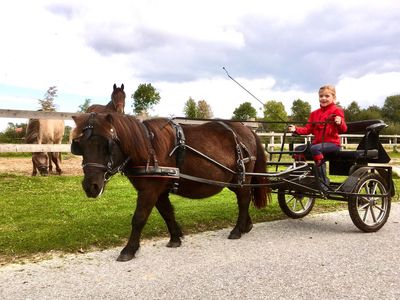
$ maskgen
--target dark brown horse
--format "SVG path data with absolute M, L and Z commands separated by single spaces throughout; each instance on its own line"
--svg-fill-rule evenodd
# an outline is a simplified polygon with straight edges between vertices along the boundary
M 111 95 L 111 101 L 106 105 L 92 104 L 85 112 L 108 113 L 116 112 L 124 114 L 125 101 L 126 95 L 124 91 L 124 84 L 122 84 L 120 88 L 115 85 L 117 84 L 113 84 L 113 91 Z
M 26 131 L 25 142 L 29 144 L 61 144 L 64 133 L 64 120 L 44 119 L 30 119 Z M 61 175 L 61 153 L 55 152 L 51 153 L 41 152 L 32 152 L 32 161 L 33 167 L 32 176 L 37 176 L 37 169 L 41 175 L 47 175 L 52 172 L 52 161 L 55 165 L 57 174 Z
M 239 239 L 242 233 L 249 232 L 252 228 L 252 222 L 248 210 L 251 199 L 256 207 L 264 207 L 269 196 L 267 188 L 261 184 L 266 182 L 265 178 L 257 176 L 242 176 L 232 170 L 244 169 L 248 172 L 265 173 L 266 167 L 264 151 L 259 139 L 249 128 L 239 123 L 227 122 L 210 122 L 200 125 L 182 125 L 182 131 L 176 130 L 179 126 L 167 119 L 161 118 L 147 120 L 142 123 L 135 118 L 127 115 L 113 114 L 86 114 L 73 117 L 77 126 L 75 132 L 78 136 L 73 141 L 71 148 L 72 153 L 83 156 L 83 165 L 84 177 L 82 185 L 88 197 L 97 197 L 101 195 L 107 180 L 113 174 L 121 169 L 138 192 L 137 205 L 132 220 L 132 231 L 128 242 L 118 257 L 118 261 L 126 261 L 132 259 L 139 247 L 141 232 L 154 206 L 157 208 L 167 225 L 170 235 L 169 247 L 177 247 L 181 245 L 182 232 L 176 220 L 169 196 L 171 190 L 175 185 L 175 192 L 179 195 L 190 198 L 204 198 L 217 194 L 223 189 L 223 185 L 212 185 L 209 181 L 224 183 L 236 194 L 239 212 L 236 225 L 230 233 L 229 239 Z M 186 153 L 177 159 L 175 153 Z M 179 166 L 180 174 L 174 171 Z M 259 185 L 249 187 L 250 183 Z M 240 178 L 242 184 L 237 184 Z M 242 158 L 238 166 L 239 157 Z

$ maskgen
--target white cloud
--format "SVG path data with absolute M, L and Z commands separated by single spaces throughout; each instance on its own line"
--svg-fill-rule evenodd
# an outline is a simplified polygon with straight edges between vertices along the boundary
M 86 97 L 105 104 L 108 100 L 114 83 L 124 83 L 128 97 L 126 110 L 130 110 L 130 96 L 140 83 L 150 83 L 160 91 L 162 100 L 153 113 L 159 115 L 182 115 L 183 106 L 190 96 L 197 100 L 205 99 L 210 105 L 216 117 L 229 118 L 235 108 L 245 101 L 249 101 L 257 108 L 260 104 L 225 76 L 222 66 L 226 66 L 235 78 L 263 101 L 274 99 L 283 101 L 289 114 L 292 101 L 299 98 L 310 102 L 315 109 L 318 104 L 317 88 L 326 83 L 336 84 L 339 99 L 344 106 L 354 100 L 365 106 L 374 104 L 381 105 L 387 96 L 400 93 L 399 78 L 400 59 L 398 52 L 400 45 L 399 35 L 400 3 L 394 0 L 309 1 L 221 0 L 186 1 L 182 0 L 116 1 L 86 1 L 82 0 L 60 1 L 40 0 L 36 1 L 8 1 L 0 5 L 0 34 L 2 41 L 0 60 L 0 84 L 44 91 L 53 84 L 58 87 L 60 100 L 71 99 L 69 103 L 60 103 L 60 110 L 76 110 Z M 7 103 L 0 101 L 0 108 L 11 108 Z M 17 95 L 9 94 L 5 97 L 10 100 Z M 36 100 L 29 109 L 36 110 Z

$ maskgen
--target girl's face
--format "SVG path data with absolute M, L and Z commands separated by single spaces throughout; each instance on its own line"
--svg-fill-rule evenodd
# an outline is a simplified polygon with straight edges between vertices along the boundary
M 335 101 L 335 99 L 331 92 L 329 92 L 329 90 L 324 89 L 326 90 L 322 90 L 319 94 L 319 99 L 320 105 L 321 107 L 325 107 L 329 105 Z

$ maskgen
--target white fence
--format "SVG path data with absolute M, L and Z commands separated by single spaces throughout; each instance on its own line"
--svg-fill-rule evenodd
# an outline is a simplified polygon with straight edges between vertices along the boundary
M 0 109 L 0 118 L 24 118 L 28 119 L 33 118 L 58 119 L 71 120 L 73 115 L 79 115 L 79 113 L 59 112 L 30 111 L 24 110 L 18 110 Z M 57 145 L 49 144 L 0 144 L 0 153 L 3 152 L 70 152 L 70 144 L 61 144 Z M 258 133 L 259 136 L 268 139 L 267 147 L 272 150 L 276 147 L 280 147 L 283 139 L 283 133 L 278 133 L 270 132 L 268 133 Z M 400 135 L 381 135 L 382 140 L 388 142 L 383 144 L 384 146 L 393 148 L 393 150 L 397 150 L 397 143 Z M 357 146 L 357 144 L 350 144 L 346 141 L 351 138 L 360 138 L 364 135 L 352 134 L 345 134 L 341 136 L 343 148 Z M 197 121 L 181 119 L 176 119 L 180 123 L 188 123 L 197 124 L 205 122 L 203 121 Z M 304 136 L 304 143 L 311 140 L 311 136 Z M 250 122 L 245 125 L 254 127 L 254 122 Z M 290 134 L 286 135 L 290 137 Z

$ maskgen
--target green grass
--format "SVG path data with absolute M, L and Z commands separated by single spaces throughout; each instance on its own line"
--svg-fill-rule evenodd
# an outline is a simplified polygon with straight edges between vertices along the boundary
M 0 174 L 0 188 L 1 192 L 0 205 L 0 263 L 5 263 L 53 251 L 59 251 L 68 253 L 96 248 L 103 249 L 111 246 L 122 245 L 130 234 L 132 213 L 135 207 L 136 192 L 127 179 L 120 175 L 116 175 L 110 180 L 102 197 L 97 200 L 88 199 L 81 188 L 82 176 L 64 176 L 32 177 L 7 174 Z M 190 200 L 171 194 L 171 200 L 175 208 L 176 216 L 185 234 L 230 227 L 235 224 L 237 216 L 237 208 L 235 195 L 226 188 L 221 193 L 210 198 L 201 200 Z M 287 218 L 280 210 L 275 193 L 271 205 L 259 210 L 251 206 L 250 213 L 254 223 Z M 143 238 L 159 237 L 168 235 L 166 226 L 156 209 L 154 209 L 143 231 Z M 346 208 L 346 203 L 334 201 L 321 200 L 315 205 L 314 212 L 331 211 Z M 395 183 L 399 188 L 400 180 L 396 179 Z

